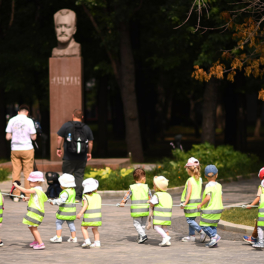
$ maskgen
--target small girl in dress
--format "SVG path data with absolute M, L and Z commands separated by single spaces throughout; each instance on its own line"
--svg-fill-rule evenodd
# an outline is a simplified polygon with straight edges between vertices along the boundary
M 98 194 L 96 192 L 99 185 L 98 181 L 92 178 L 89 178 L 84 181 L 83 182 L 82 184 L 84 188 L 83 195 L 83 200 L 82 202 L 83 206 L 80 212 L 77 216 L 77 219 L 80 219 L 83 214 L 84 214 L 82 225 L 81 229 L 83 234 L 84 239 L 84 243 L 82 245 L 83 248 L 90 246 L 90 248 L 100 248 L 100 237 L 98 229 L 98 227 L 102 225 L 101 204 L 101 196 Z M 89 236 L 87 229 L 92 227 L 92 231 L 94 235 L 94 242 L 92 245 Z
M 43 173 L 39 171 L 31 172 L 27 180 L 29 181 L 30 189 L 26 189 L 20 186 L 16 183 L 13 183 L 16 188 L 26 194 L 30 194 L 30 197 L 23 198 L 23 201 L 29 201 L 27 209 L 28 211 L 23 220 L 23 224 L 27 224 L 34 238 L 34 240 L 29 246 L 36 250 L 44 249 L 45 246 L 41 238 L 37 227 L 41 224 L 44 217 L 45 212 L 44 207 L 44 202 L 48 200 L 46 195 L 43 191 L 41 185 L 44 180 L 43 177 Z

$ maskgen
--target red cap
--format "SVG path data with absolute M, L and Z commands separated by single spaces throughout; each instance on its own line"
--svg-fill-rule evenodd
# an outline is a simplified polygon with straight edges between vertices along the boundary
M 263 180 L 264 178 L 264 167 L 260 169 L 258 176 L 260 179 L 261 180 Z

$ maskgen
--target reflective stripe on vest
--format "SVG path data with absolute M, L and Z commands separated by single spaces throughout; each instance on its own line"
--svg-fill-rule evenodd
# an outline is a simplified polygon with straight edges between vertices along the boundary
M 203 201 L 204 199 L 209 192 L 210 194 L 210 199 L 208 203 L 201 208 L 202 215 L 201 216 L 200 222 L 200 226 L 217 226 L 217 225 L 220 220 L 221 214 L 223 210 L 222 197 L 222 188 L 221 184 L 217 183 L 215 185 L 207 187 L 204 191 L 203 196 Z
M 131 198 L 131 206 L 130 208 L 131 216 L 135 218 L 135 217 L 139 217 L 148 216 L 149 214 L 149 204 L 147 203 L 148 201 L 148 193 L 149 189 L 147 184 L 134 184 L 129 186 L 132 193 Z
M 1 191 L 0 192 L 0 223 L 2 223 L 3 217 L 3 201 Z
M 45 214 L 44 206 L 44 202 L 47 201 L 47 197 L 43 191 L 38 189 L 39 188 L 32 188 L 30 189 L 34 189 L 36 193 L 30 195 L 30 199 L 28 205 L 28 211 L 26 215 L 23 220 L 23 223 L 27 225 L 31 225 L 36 226 L 40 225 L 42 221 Z M 37 195 L 38 197 L 38 204 L 35 203 L 35 201 L 34 196 Z
M 172 207 L 172 200 L 171 195 L 166 192 L 157 192 L 153 195 L 156 195 L 158 198 L 159 203 L 158 204 L 154 206 L 153 219 L 153 224 L 156 225 L 171 225 Z
M 68 197 L 65 203 L 59 205 L 59 209 L 56 214 L 56 218 L 60 220 L 72 221 L 76 219 L 76 204 L 74 204 L 75 202 L 76 193 L 74 188 L 66 188 L 68 189 L 64 189 L 60 194 L 60 198 L 63 193 L 67 193 Z
M 263 227 L 264 225 L 264 188 L 261 186 L 260 185 L 262 192 L 260 198 L 259 208 L 258 213 L 258 220 L 257 224 L 259 227 Z
M 184 209 L 185 216 L 188 217 L 193 217 L 200 216 L 200 212 L 199 211 L 196 207 L 198 204 L 202 202 L 201 197 L 202 185 L 202 181 L 200 177 L 197 181 L 194 177 L 190 177 L 187 181 L 185 185 L 185 187 L 181 197 L 181 202 L 184 203 L 186 199 L 187 194 L 188 184 L 190 181 L 192 188 L 192 190 L 190 198 Z
M 82 225 L 83 226 L 101 226 L 102 224 L 101 204 L 101 197 L 100 195 L 96 193 L 92 193 L 92 195 L 84 195 L 88 203 L 88 207 L 84 214 Z
M 33 212 L 36 214 L 40 215 L 40 216 L 44 217 L 45 214 L 38 210 L 32 207 L 29 207 L 28 205 L 27 209 L 28 211 Z

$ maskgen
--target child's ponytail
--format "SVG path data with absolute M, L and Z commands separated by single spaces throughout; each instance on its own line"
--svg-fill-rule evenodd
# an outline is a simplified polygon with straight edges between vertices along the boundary
M 196 165 L 198 166 L 191 166 L 187 167 L 187 171 L 189 175 L 193 177 L 197 180 L 200 178 L 200 165 Z

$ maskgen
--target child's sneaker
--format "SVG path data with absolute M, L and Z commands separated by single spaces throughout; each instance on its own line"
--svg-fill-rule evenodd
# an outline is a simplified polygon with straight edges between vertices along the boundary
M 57 235 L 55 236 L 49 240 L 53 243 L 61 243 L 62 241 L 62 237 L 57 237 Z
M 2 247 L 4 245 L 2 241 L 0 241 L 0 247 Z
M 76 243 L 77 241 L 77 237 L 74 238 L 70 237 L 67 241 L 67 242 L 71 242 Z
M 86 239 L 82 245 L 83 248 L 89 247 L 91 244 L 91 243 L 90 239 L 87 239 L 87 241 Z
M 148 240 L 148 239 L 147 235 L 144 236 L 139 238 L 141 239 L 138 240 L 138 244 L 142 244 L 143 243 L 147 240 Z
M 206 246 L 208 245 L 209 248 L 211 248 L 220 241 L 221 237 L 220 236 L 216 234 L 215 237 L 212 237 L 211 240 Z
M 243 236 L 243 240 L 248 243 L 250 244 L 254 244 L 257 243 L 257 238 L 255 238 L 251 236 Z
M 258 242 L 254 244 L 253 243 L 252 247 L 257 248 L 264 248 L 264 243 L 262 242 Z
M 183 237 L 181 241 L 184 242 L 195 242 L 195 236 L 190 236 L 186 237 Z
M 38 242 L 36 241 L 34 241 L 28 245 L 32 248 L 38 244 Z
M 101 246 L 99 241 L 99 243 L 95 243 L 95 242 L 91 244 L 90 247 L 91 248 L 100 248 Z
M 168 242 L 170 242 L 171 237 L 167 236 L 168 237 L 163 238 L 162 242 L 158 245 L 160 246 L 166 246 Z
M 45 249 L 45 246 L 43 242 L 42 244 L 38 244 L 33 247 L 34 250 L 38 250 Z
M 202 230 L 201 229 L 200 236 L 200 241 L 202 244 L 205 240 L 207 236 L 206 233 Z

